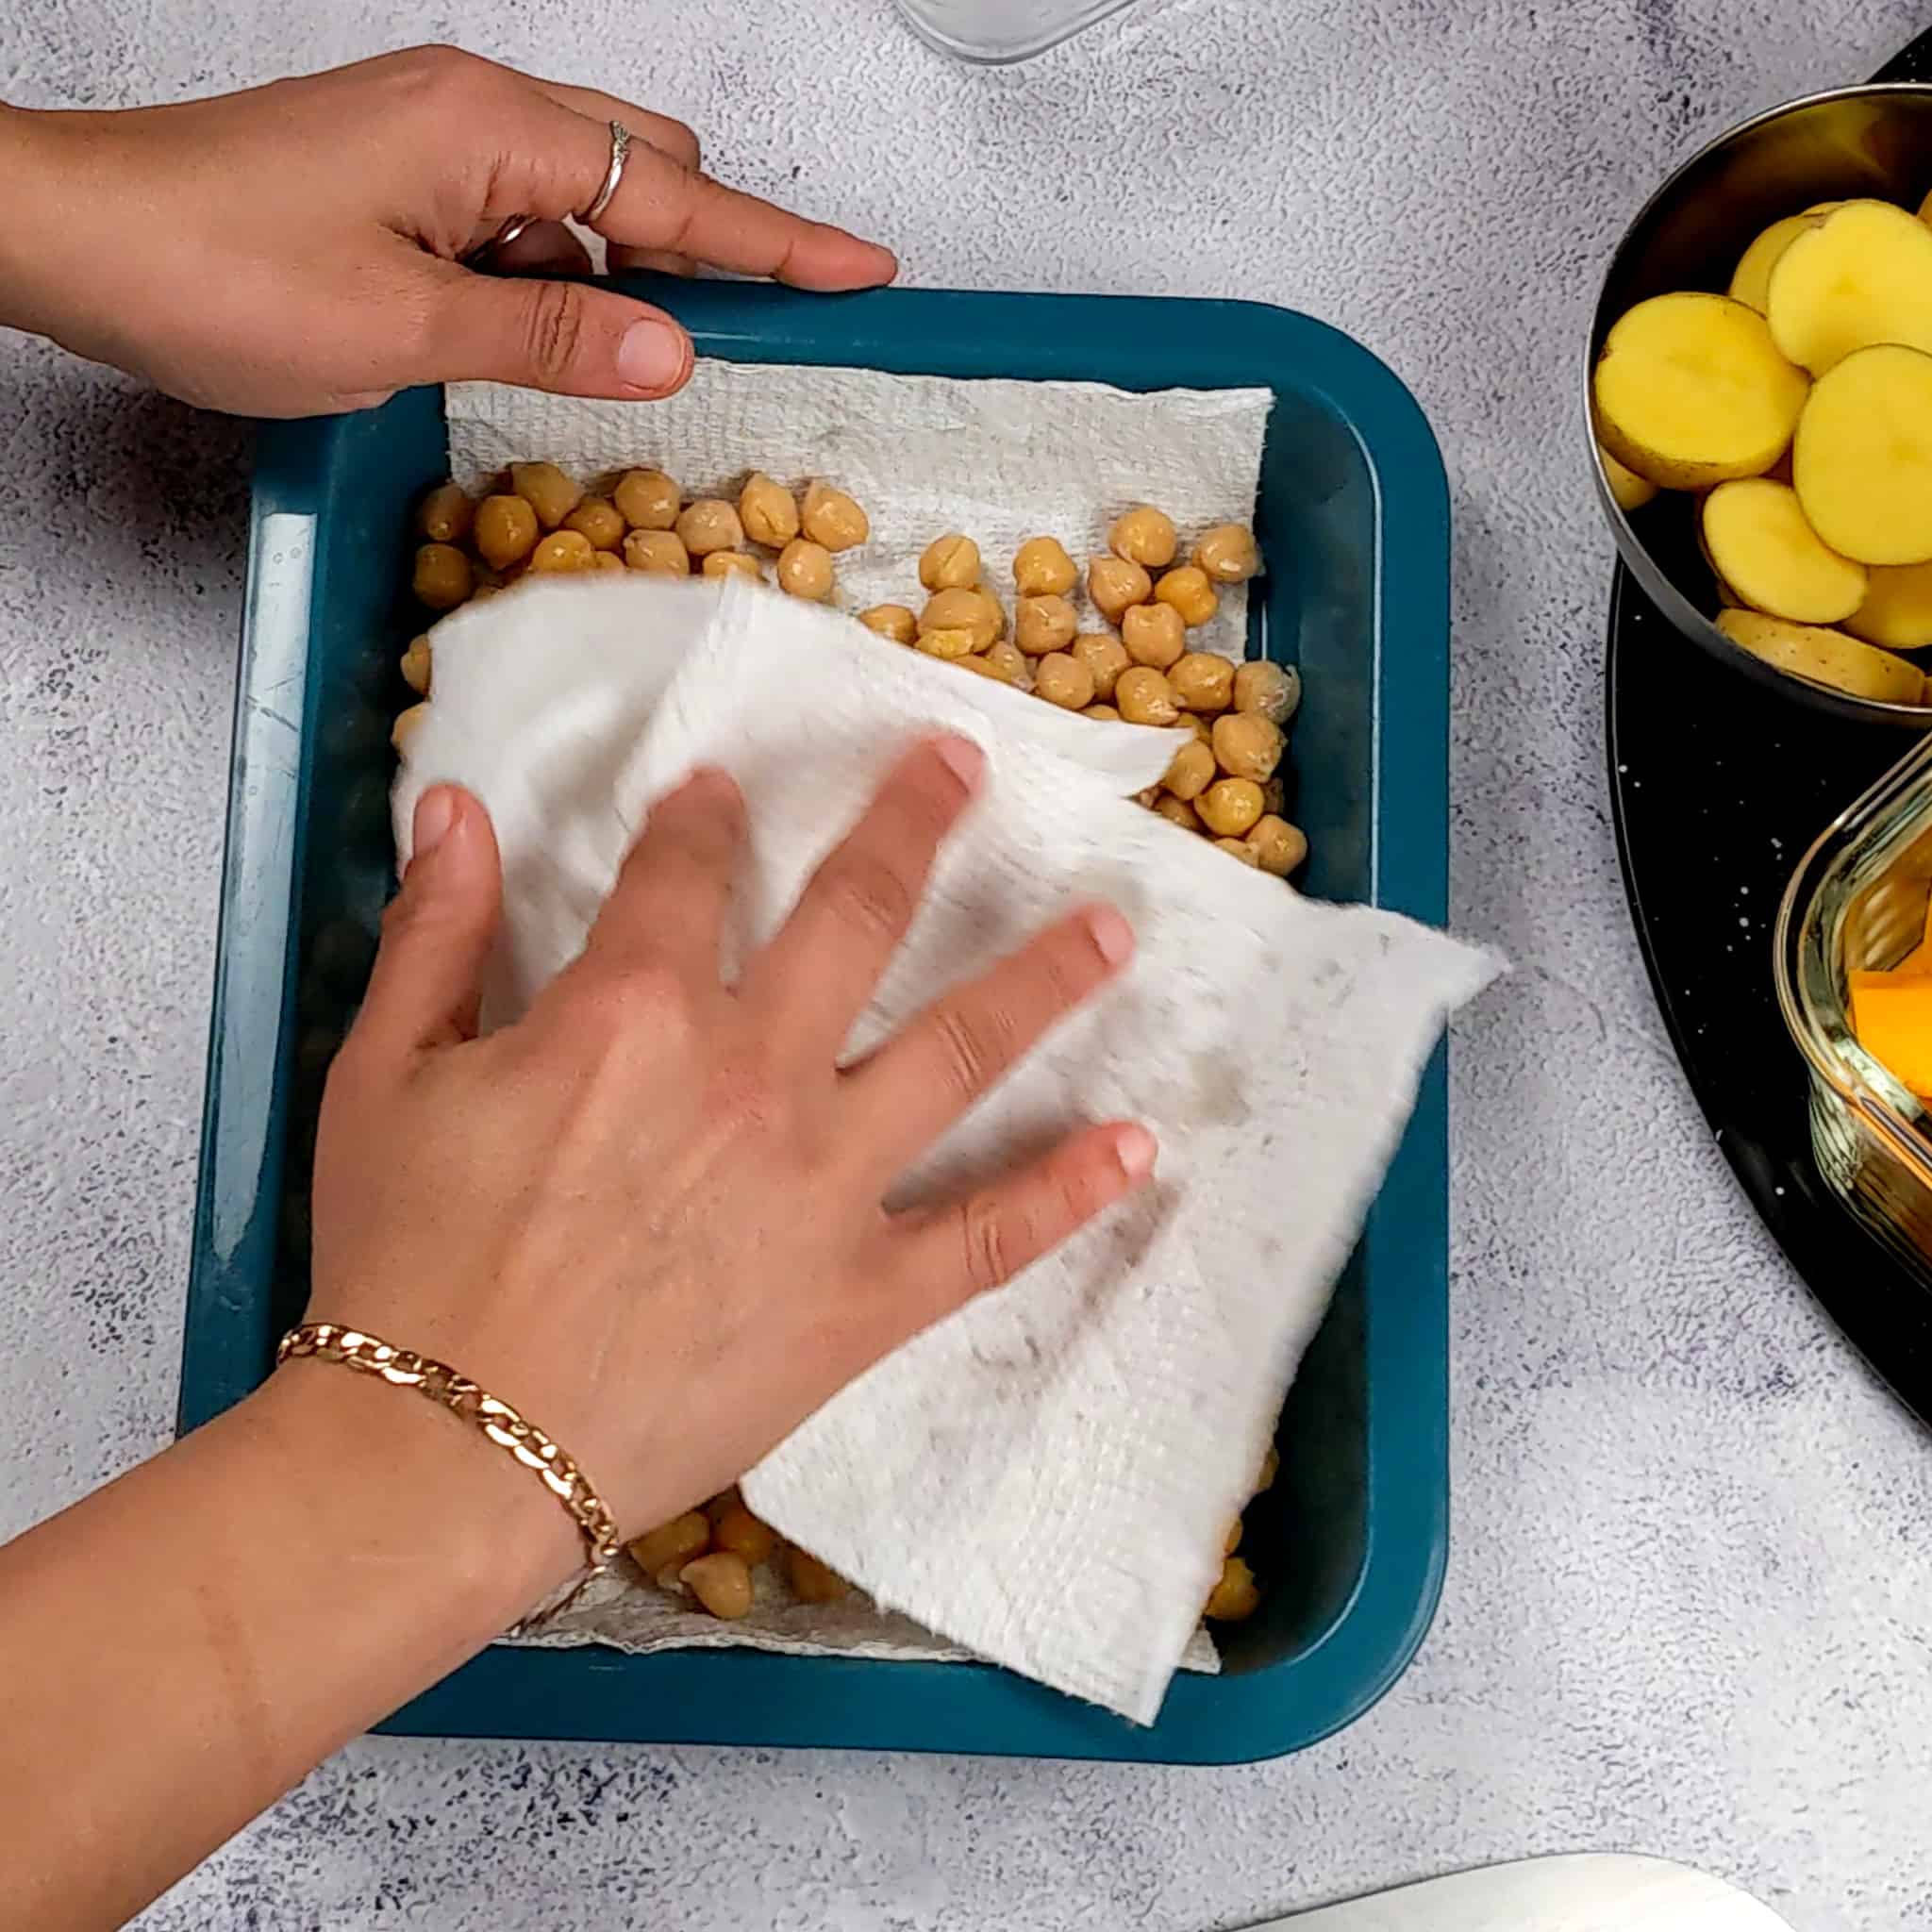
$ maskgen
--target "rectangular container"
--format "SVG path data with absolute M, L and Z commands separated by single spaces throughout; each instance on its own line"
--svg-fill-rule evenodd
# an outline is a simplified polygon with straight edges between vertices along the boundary
M 1850 1022 L 1847 975 L 1856 970 L 1890 971 L 1924 941 L 1932 894 L 1932 737 L 1927 738 L 1833 822 L 1797 867 L 1781 905 L 1775 939 L 1775 974 L 1781 1011 L 1808 1068 L 1811 1144 L 1820 1174 L 1851 1213 L 1926 1286 L 1932 1288 L 1932 1112 L 1858 1043 Z
M 385 1728 L 405 1733 L 896 1749 L 1219 1764 L 1275 1756 L 1317 1740 L 1366 1709 L 1406 1666 L 1433 1614 L 1447 1552 L 1446 1095 L 1440 1053 L 1362 1239 L 1283 1411 L 1280 1480 L 1250 1509 L 1246 1543 L 1267 1593 L 1256 1619 L 1224 1632 L 1224 1675 L 1177 1677 L 1157 1725 L 1142 1729 L 990 1667 L 696 1652 L 654 1656 L 492 1648 L 404 1709 Z M 307 1184 L 323 1071 L 364 984 L 391 876 L 389 721 L 408 697 L 394 661 L 419 619 L 402 608 L 412 504 L 447 469 L 441 391 L 420 389 L 362 415 L 264 427 L 258 463 L 209 1068 L 179 1422 L 185 1431 L 224 1409 L 264 1379 L 277 1335 L 299 1318 L 307 1286 Z M 702 354 L 751 362 L 866 366 L 897 373 L 1099 381 L 1130 390 L 1266 386 L 1274 392 L 1257 519 L 1269 571 L 1252 588 L 1250 651 L 1301 665 L 1306 693 L 1291 741 L 1291 811 L 1312 841 L 1307 890 L 1441 922 L 1446 914 L 1447 482 L 1428 425 L 1404 386 L 1357 343 L 1303 315 L 1245 303 L 892 291 L 825 298 L 758 285 L 638 279 L 637 287 L 687 323 Z M 639 408 L 640 455 L 649 451 L 649 406 Z

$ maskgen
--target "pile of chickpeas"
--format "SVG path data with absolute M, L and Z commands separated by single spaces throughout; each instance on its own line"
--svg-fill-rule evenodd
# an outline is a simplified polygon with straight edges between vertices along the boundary
M 980 546 L 961 532 L 935 537 L 919 560 L 923 608 L 887 602 L 859 612 L 859 622 L 888 639 L 1092 718 L 1191 730 L 1161 781 L 1140 794 L 1140 803 L 1254 868 L 1286 878 L 1307 858 L 1307 839 L 1287 817 L 1279 768 L 1301 690 L 1296 673 L 1262 659 L 1241 663 L 1189 646 L 1189 634 L 1216 615 L 1220 588 L 1246 581 L 1262 568 L 1253 534 L 1242 525 L 1222 524 L 1201 532 L 1185 562 L 1174 520 L 1144 504 L 1120 515 L 1084 574 L 1089 628 L 1074 600 L 1082 575 L 1064 545 L 1049 534 L 1028 538 L 1014 556 L 1012 613 L 983 581 Z M 864 542 L 871 532 L 866 511 L 847 492 L 816 479 L 797 494 L 760 471 L 745 479 L 735 504 L 723 497 L 689 498 L 664 471 L 634 468 L 612 479 L 608 493 L 586 489 L 551 462 L 513 463 L 492 491 L 475 499 L 451 481 L 431 491 L 420 508 L 411 586 L 418 602 L 438 614 L 503 591 L 528 575 L 625 570 L 684 575 L 771 577 L 785 593 L 822 603 L 834 597 L 836 556 Z M 405 680 L 425 700 L 431 691 L 434 646 L 426 634 L 413 639 L 400 663 Z M 420 702 L 400 712 L 391 737 L 400 752 L 426 711 Z
M 982 578 L 980 550 L 971 537 L 942 534 L 926 546 L 918 568 L 924 606 L 880 604 L 859 613 L 859 621 L 882 636 L 1095 719 L 1192 730 L 1159 784 L 1140 794 L 1140 803 L 1251 866 L 1284 878 L 1306 859 L 1307 840 L 1285 816 L 1285 789 L 1276 775 L 1300 692 L 1296 674 L 1263 659 L 1237 664 L 1218 654 L 1190 649 L 1187 634 L 1210 621 L 1220 606 L 1217 587 L 1243 582 L 1261 569 L 1254 536 L 1245 526 L 1224 523 L 1203 532 L 1184 563 L 1175 525 L 1162 510 L 1142 504 L 1124 512 L 1109 529 L 1108 551 L 1089 560 L 1085 595 L 1104 627 L 1084 628 L 1074 596 L 1081 575 L 1062 542 L 1048 534 L 1029 538 L 1015 554 L 1012 620 Z
M 667 1593 L 691 1600 L 716 1618 L 732 1622 L 749 1614 L 755 1600 L 754 1572 L 763 1565 L 783 1562 L 787 1585 L 795 1600 L 820 1606 L 843 1600 L 851 1586 L 816 1557 L 795 1545 L 781 1545 L 775 1532 L 749 1510 L 735 1488 L 712 1498 L 702 1509 L 690 1510 L 628 1543 L 626 1552 L 644 1576 Z
M 434 488 L 419 508 L 410 586 L 417 601 L 439 615 L 504 591 L 528 576 L 625 570 L 685 576 L 742 575 L 764 582 L 768 551 L 778 588 L 810 601 L 828 602 L 834 590 L 834 557 L 865 541 L 871 531 L 866 513 L 850 495 L 819 479 L 808 483 L 799 497 L 760 472 L 747 478 L 735 503 L 717 497 L 686 498 L 675 480 L 658 469 L 632 469 L 614 478 L 608 493 L 587 491 L 552 462 L 513 463 L 492 491 L 475 499 L 452 481 Z M 403 656 L 401 669 L 411 689 L 426 698 L 431 689 L 433 648 L 428 636 L 418 636 Z M 421 703 L 405 709 L 396 720 L 391 740 L 400 753 L 425 711 Z

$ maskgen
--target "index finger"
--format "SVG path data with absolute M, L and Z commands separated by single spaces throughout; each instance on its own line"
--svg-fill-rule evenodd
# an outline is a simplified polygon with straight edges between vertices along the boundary
M 653 143 L 623 112 L 615 115 L 634 135 L 617 191 L 593 225 L 613 245 L 672 252 L 732 273 L 769 277 L 803 289 L 828 291 L 871 287 L 892 279 L 897 265 L 890 252 L 835 226 L 808 220 L 747 193 L 725 187 Z M 603 187 L 609 162 L 611 141 L 608 123 L 579 112 L 539 90 L 558 156 L 554 190 L 564 205 L 533 211 L 559 215 L 590 207 Z

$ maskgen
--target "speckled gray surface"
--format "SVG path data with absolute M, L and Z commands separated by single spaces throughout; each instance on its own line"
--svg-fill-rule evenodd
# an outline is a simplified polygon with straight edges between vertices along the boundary
M 880 0 L 774 9 L 506 0 L 491 13 L 343 1 L 327 23 L 258 0 L 144 8 L 57 0 L 8 24 L 0 96 L 40 105 L 173 98 L 437 36 L 644 99 L 696 125 L 721 172 L 882 236 L 923 282 L 1236 294 L 1298 305 L 1359 336 L 1417 390 L 1444 444 L 1458 516 L 1453 900 L 1459 927 L 1513 954 L 1520 971 L 1460 1032 L 1455 1075 L 1455 1558 L 1441 1611 L 1418 1665 L 1362 1723 L 1294 1760 L 1224 1773 L 383 1741 L 350 1749 L 147 1915 L 146 1927 L 724 1928 L 1210 1927 L 1489 1857 L 1597 1846 L 1674 1855 L 1751 1885 L 1806 1932 L 1931 1927 L 1932 1453 L 1827 1326 L 1750 1216 L 1698 1123 L 1654 1013 L 1622 905 L 1602 777 L 1599 631 L 1609 559 L 1574 449 L 1574 365 L 1593 273 L 1641 194 L 1697 136 L 1780 97 L 1867 72 L 1927 20 L 1907 0 L 1554 0 L 1541 6 L 1155 1 L 1028 69 L 988 75 L 950 65 L 909 41 Z M 214 922 L 245 488 L 244 437 L 11 338 L 0 341 L 15 452 L 0 482 L 0 1533 L 18 1528 L 165 1440 L 172 1412 Z

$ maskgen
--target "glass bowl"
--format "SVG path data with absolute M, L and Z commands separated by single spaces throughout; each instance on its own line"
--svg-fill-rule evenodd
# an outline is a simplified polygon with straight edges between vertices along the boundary
M 1859 970 L 1890 971 L 1923 941 L 1932 895 L 1932 737 L 1928 737 L 1834 821 L 1800 862 L 1785 892 L 1776 923 L 1774 971 L 1779 1008 L 1809 1071 L 1809 1136 L 1820 1174 L 1856 1218 L 1927 1286 L 1932 1288 L 1932 1110 L 1859 1045 L 1851 1026 L 1847 975 Z

